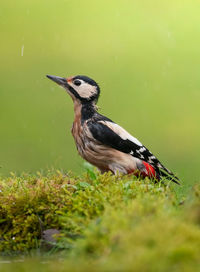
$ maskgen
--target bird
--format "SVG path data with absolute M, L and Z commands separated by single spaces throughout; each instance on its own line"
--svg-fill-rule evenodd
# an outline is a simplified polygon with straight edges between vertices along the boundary
M 75 141 L 78 152 L 82 158 L 99 169 L 101 173 L 104 173 L 110 171 L 114 174 L 132 174 L 143 178 L 148 177 L 157 181 L 159 181 L 163 178 L 169 179 L 178 184 L 179 184 L 179 179 L 158 160 L 138 139 L 133 136 L 122 127 L 110 119 L 98 112 L 97 104 L 100 94 L 100 87 L 94 80 L 86 76 L 80 75 L 69 77 L 62 77 L 50 75 L 45 76 L 65 89 L 72 99 L 74 104 L 74 120 L 71 131 Z

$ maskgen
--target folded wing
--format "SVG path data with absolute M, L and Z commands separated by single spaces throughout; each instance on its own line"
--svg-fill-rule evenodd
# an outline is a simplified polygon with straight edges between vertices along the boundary
M 139 141 L 120 126 L 110 120 L 96 120 L 94 121 L 90 119 L 87 124 L 94 138 L 103 144 L 125 153 L 129 154 L 151 165 L 155 170 L 159 176 L 165 176 L 172 179 L 176 184 L 178 179 L 173 173 L 163 166 L 159 160 L 143 145 Z

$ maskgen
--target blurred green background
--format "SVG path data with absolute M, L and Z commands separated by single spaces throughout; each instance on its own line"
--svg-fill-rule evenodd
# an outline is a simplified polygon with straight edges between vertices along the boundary
M 200 2 L 192 0 L 183 1 L 127 0 L 96 1 L 88 0 L 81 1 L 53 0 L 25 0 L 11 1 L 1 0 L 0 15 L 1 38 L 0 47 L 0 128 L 0 172 L 2 176 L 12 171 L 19 173 L 23 171 L 32 172 L 43 169 L 53 168 L 61 168 L 65 171 L 72 170 L 78 173 L 83 169 L 83 162 L 77 153 L 73 139 L 70 131 L 73 120 L 73 106 L 70 97 L 61 89 L 45 77 L 46 73 L 61 76 L 70 76 L 80 74 L 86 75 L 96 80 L 100 85 L 102 93 L 99 101 L 100 111 L 124 127 L 145 145 L 169 168 L 178 174 L 188 187 L 199 180 L 200 150 Z

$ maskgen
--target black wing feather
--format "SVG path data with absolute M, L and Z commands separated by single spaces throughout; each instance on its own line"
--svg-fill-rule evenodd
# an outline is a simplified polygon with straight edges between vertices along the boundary
M 122 139 L 121 137 L 105 124 L 95 121 L 91 120 L 87 122 L 88 127 L 94 138 L 103 144 L 125 153 L 130 154 L 134 157 L 135 157 L 148 163 L 153 166 L 157 173 L 161 176 L 167 176 L 171 175 L 173 177 L 170 177 L 174 182 L 179 183 L 172 178 L 178 179 L 173 173 L 163 166 L 159 160 L 144 146 L 140 146 L 133 142 L 128 139 Z M 165 170 L 164 171 L 163 173 L 161 169 Z

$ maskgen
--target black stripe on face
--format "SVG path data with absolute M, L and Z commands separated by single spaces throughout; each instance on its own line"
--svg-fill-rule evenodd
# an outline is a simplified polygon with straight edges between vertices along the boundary
M 82 99 L 80 96 L 72 86 L 68 85 L 67 87 L 68 89 L 75 97 L 76 98 L 80 100 Z

